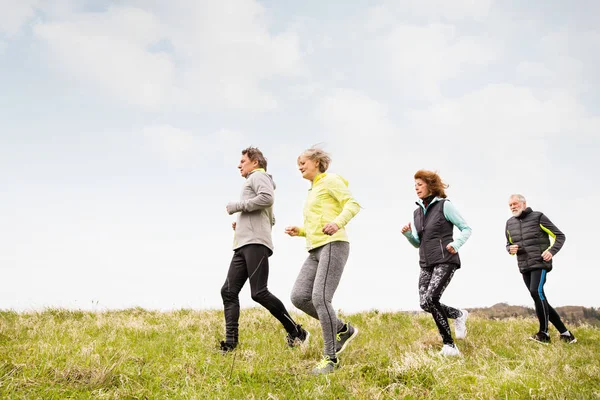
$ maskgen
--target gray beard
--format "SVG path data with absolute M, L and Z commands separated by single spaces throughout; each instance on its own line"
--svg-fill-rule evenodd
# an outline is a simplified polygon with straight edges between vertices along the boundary
M 512 214 L 514 217 L 518 217 L 522 214 L 523 210 L 522 209 L 514 212 L 512 212 Z

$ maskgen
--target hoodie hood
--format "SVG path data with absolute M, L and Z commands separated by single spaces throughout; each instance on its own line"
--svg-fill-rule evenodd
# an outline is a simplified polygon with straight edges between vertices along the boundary
M 259 168 L 250 172 L 246 178 L 247 180 L 253 173 L 257 172 L 261 172 L 265 174 L 271 181 L 273 186 L 273 189 L 276 189 L 276 185 L 274 180 L 271 174 L 267 173 L 264 168 Z

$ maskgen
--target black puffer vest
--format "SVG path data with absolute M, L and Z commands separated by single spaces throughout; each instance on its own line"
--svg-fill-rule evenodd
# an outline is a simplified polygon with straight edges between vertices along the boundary
M 544 261 L 541 255 L 545 250 L 549 249 L 551 244 L 549 236 L 541 227 L 542 212 L 534 211 L 528 206 L 518 217 L 511 217 L 506 224 L 506 234 L 508 241 L 507 249 L 510 244 L 515 244 L 519 246 L 517 254 L 518 267 L 521 273 L 539 269 L 552 270 L 552 260 L 548 261 Z
M 414 218 L 415 228 L 420 241 L 419 254 L 421 267 L 431 267 L 438 264 L 452 264 L 460 269 L 460 259 L 458 254 L 451 254 L 445 247 L 453 241 L 453 231 L 454 225 L 445 218 L 443 209 L 444 203 L 448 199 L 442 199 L 434 202 L 428 205 L 426 214 L 420 205 L 414 212 Z

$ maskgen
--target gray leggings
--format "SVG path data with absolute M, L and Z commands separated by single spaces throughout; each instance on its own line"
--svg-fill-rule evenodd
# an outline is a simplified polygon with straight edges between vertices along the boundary
M 335 344 L 335 338 L 338 331 L 343 328 L 344 323 L 338 319 L 332 304 L 332 299 L 340 281 L 349 253 L 349 242 L 335 241 L 310 251 L 308 256 L 301 269 L 292 291 L 291 300 L 294 306 L 320 321 L 323 333 L 324 345 L 324 354 L 333 358 L 336 357 Z

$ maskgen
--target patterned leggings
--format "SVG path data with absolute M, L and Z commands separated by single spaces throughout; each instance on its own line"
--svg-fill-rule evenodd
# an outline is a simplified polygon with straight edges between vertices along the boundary
M 449 264 L 440 264 L 430 267 L 421 268 L 419 280 L 419 285 L 420 307 L 425 311 L 431 313 L 441 336 L 444 344 L 453 344 L 448 318 L 455 319 L 461 316 L 463 313 L 459 310 L 440 303 L 441 296 L 451 280 L 457 267 Z

